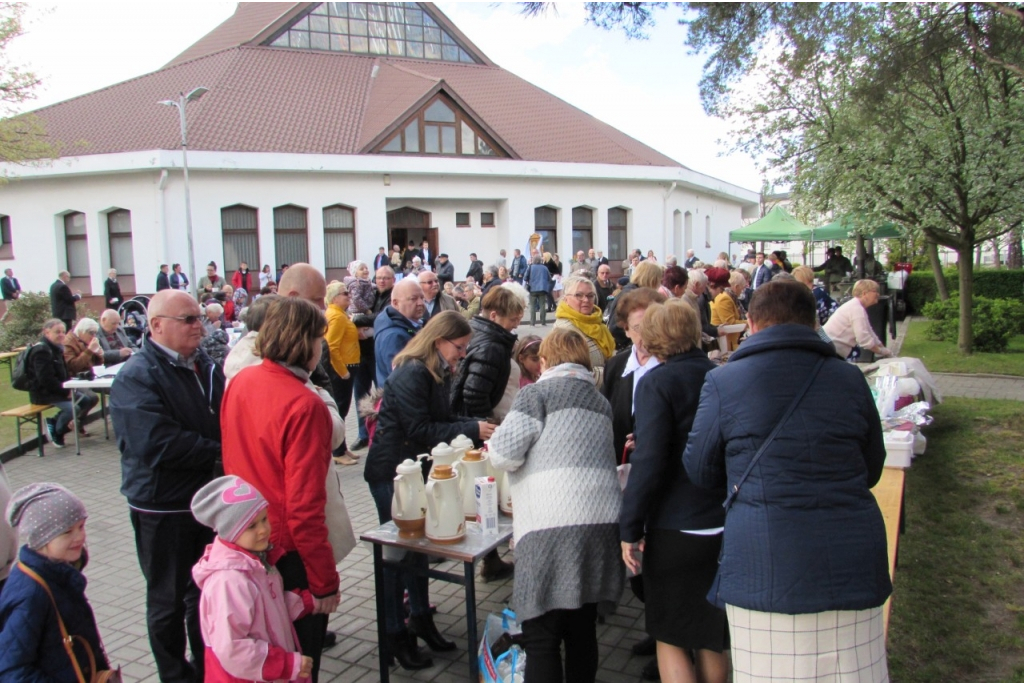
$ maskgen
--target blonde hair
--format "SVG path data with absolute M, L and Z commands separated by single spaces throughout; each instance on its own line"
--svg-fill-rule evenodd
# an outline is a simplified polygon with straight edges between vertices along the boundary
M 814 278 L 814 273 L 812 269 L 804 265 L 796 267 L 793 271 L 792 274 L 797 281 L 809 286 L 813 284 Z
M 861 296 L 870 292 L 879 292 L 879 286 L 877 282 L 869 279 L 863 279 L 856 282 L 852 290 L 852 296 L 856 298 Z
M 700 321 L 694 309 L 682 300 L 677 299 L 661 304 L 653 304 L 647 308 L 641 327 L 641 335 L 644 345 L 649 352 L 662 361 L 674 355 L 683 353 L 700 346 L 701 336 Z
M 730 273 L 729 282 L 730 287 L 734 287 L 742 283 L 742 284 L 746 285 L 747 281 L 745 274 L 742 270 L 737 269 Z
M 333 281 L 327 285 L 325 299 L 325 304 L 329 306 L 339 294 L 348 292 L 348 288 L 342 281 Z
M 577 291 L 579 286 L 583 284 L 588 285 L 596 294 L 596 289 L 593 282 L 588 278 L 577 273 L 570 276 L 562 280 L 563 287 L 563 291 L 566 296 L 573 295 Z
M 660 287 L 664 272 L 662 267 L 652 262 L 646 261 L 642 261 L 634 270 L 630 278 L 630 282 L 638 286 L 656 289 Z
M 579 364 L 589 370 L 593 369 L 588 345 L 584 336 L 573 328 L 555 328 L 541 343 L 538 355 L 546 361 L 547 368 L 552 368 L 558 365 L 568 363 Z
M 430 319 L 423 329 L 412 338 L 394 359 L 392 367 L 396 368 L 413 361 L 419 361 L 425 366 L 437 383 L 442 383 L 444 375 L 440 356 L 437 351 L 435 343 L 439 340 L 452 340 L 471 335 L 472 330 L 467 320 L 459 311 L 444 311 Z

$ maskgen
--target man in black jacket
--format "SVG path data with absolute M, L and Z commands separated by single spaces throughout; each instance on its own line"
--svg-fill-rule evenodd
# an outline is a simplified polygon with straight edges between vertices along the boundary
M 484 277 L 483 266 L 483 262 L 478 259 L 476 253 L 470 253 L 469 257 L 470 261 L 470 266 L 467 272 L 466 279 L 473 278 L 475 283 L 482 286 Z
M 72 330 L 74 322 L 77 316 L 76 311 L 76 303 L 81 297 L 80 292 L 73 293 L 68 285 L 71 278 L 68 271 L 60 271 L 57 280 L 50 286 L 50 296 L 51 312 L 53 317 L 62 321 L 66 331 Z
M 219 415 L 225 380 L 222 370 L 200 348 L 202 330 L 199 304 L 185 292 L 168 289 L 154 295 L 149 306 L 150 332 L 141 351 L 128 359 L 111 391 L 110 409 L 122 459 L 122 493 L 127 497 L 140 566 L 147 583 L 147 626 L 160 681 L 167 682 L 203 682 L 204 647 L 199 620 L 199 590 L 192 579 L 191 570 L 213 538 L 213 532 L 193 519 L 189 504 L 196 491 L 211 480 L 220 468 L 221 450 Z M 192 658 L 185 658 L 187 646 Z
M 19 298 L 21 294 L 21 287 L 19 282 L 14 276 L 12 269 L 9 268 L 4 271 L 4 276 L 0 281 L 0 290 L 3 300 L 14 300 Z
M 156 292 L 160 292 L 171 288 L 169 276 L 170 272 L 169 266 L 166 264 L 161 264 L 158 273 L 156 280 Z
M 447 253 L 441 253 L 438 257 L 435 270 L 442 290 L 445 284 L 450 282 L 454 282 L 454 266 L 450 263 Z
M 75 414 L 74 410 L 77 405 L 79 419 L 78 424 L 81 431 L 81 420 L 98 402 L 97 396 L 92 391 L 77 391 L 73 394 L 62 386 L 70 378 L 65 364 L 63 346 L 66 330 L 63 322 L 57 319 L 51 319 L 44 322 L 39 344 L 30 349 L 28 361 L 32 380 L 29 393 L 31 404 L 49 404 L 58 407 L 60 411 L 55 418 L 46 419 L 46 432 L 50 442 L 61 449 L 65 446 L 64 437 L 71 429 L 71 423 Z

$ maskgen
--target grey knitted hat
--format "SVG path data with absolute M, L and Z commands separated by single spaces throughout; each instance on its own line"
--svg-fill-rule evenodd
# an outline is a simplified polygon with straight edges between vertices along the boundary
M 259 513 L 268 506 L 266 499 L 255 487 L 237 476 L 222 476 L 212 481 L 199 490 L 192 499 L 191 507 L 193 514 L 197 521 L 213 529 L 224 541 L 235 542 Z
M 6 517 L 9 524 L 18 529 L 20 540 L 31 549 L 37 550 L 88 517 L 85 506 L 77 496 L 59 484 L 53 483 L 36 483 L 21 488 L 13 494 L 6 510 Z

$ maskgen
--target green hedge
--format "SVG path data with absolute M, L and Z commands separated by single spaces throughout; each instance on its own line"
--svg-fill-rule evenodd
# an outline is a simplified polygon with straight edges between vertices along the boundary
M 977 296 L 973 302 L 973 320 L 974 350 L 982 352 L 1005 352 L 1012 337 L 1024 331 L 1024 302 L 1019 299 L 993 299 Z M 924 313 L 930 320 L 928 331 L 929 339 L 938 341 L 957 342 L 960 323 L 959 302 L 952 298 L 944 302 L 938 301 L 927 304 L 924 308 Z
M 1024 300 L 1024 270 L 1004 270 L 984 269 L 974 271 L 974 295 L 994 299 L 1014 298 Z M 929 271 L 914 271 L 909 277 L 907 287 L 907 299 L 909 311 L 918 314 L 923 313 L 925 305 L 938 299 L 934 274 Z M 958 272 L 956 268 L 943 269 L 951 297 L 959 291 Z

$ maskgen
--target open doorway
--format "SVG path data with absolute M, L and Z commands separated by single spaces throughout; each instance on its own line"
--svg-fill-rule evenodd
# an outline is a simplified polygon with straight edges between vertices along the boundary
M 430 213 L 421 211 L 410 207 L 404 207 L 387 213 L 387 222 L 389 243 L 388 248 L 390 253 L 391 246 L 397 245 L 404 251 L 411 239 L 418 248 L 425 238 L 428 242 L 432 255 L 439 255 L 438 234 L 438 228 L 430 226 Z

